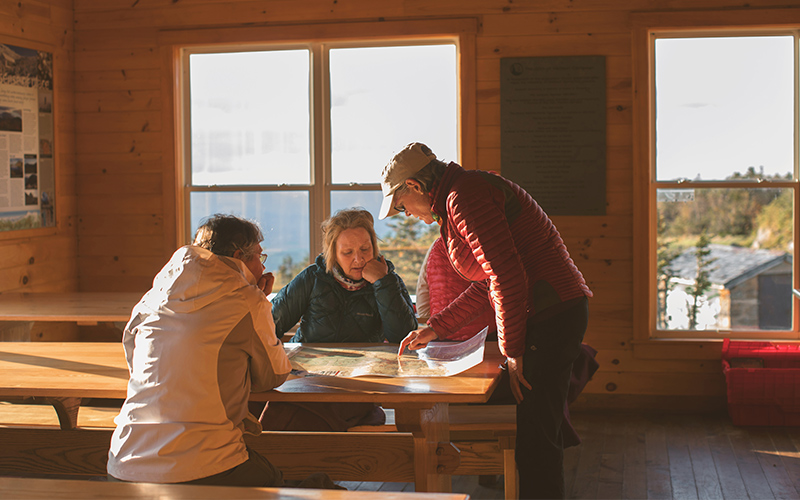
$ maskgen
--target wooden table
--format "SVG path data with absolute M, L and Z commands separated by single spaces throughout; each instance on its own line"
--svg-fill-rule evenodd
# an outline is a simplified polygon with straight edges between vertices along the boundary
M 0 497 L 18 500 L 67 500 L 78 499 L 153 500 L 165 499 L 178 500 L 215 500 L 225 498 L 233 498 L 241 500 L 259 499 L 264 500 L 452 500 L 469 500 L 469 495 L 462 494 L 393 492 L 387 491 L 354 491 L 287 488 L 269 488 L 206 486 L 171 484 L 131 483 L 0 477 Z
M 107 328 L 109 333 L 120 332 L 129 319 L 132 309 L 144 294 L 137 292 L 104 292 L 100 293 L 80 292 L 64 292 L 62 293 L 0 293 L 0 323 L 10 322 L 14 332 L 8 340 L 29 340 L 31 331 L 38 331 L 36 323 L 74 323 L 81 326 L 101 326 Z
M 414 479 L 418 491 L 450 491 L 450 472 L 458 466 L 458 450 L 450 444 L 448 404 L 453 403 L 485 403 L 499 381 L 501 356 L 495 343 L 487 343 L 483 362 L 469 370 L 450 377 L 410 378 L 362 377 L 351 379 L 332 377 L 309 377 L 290 380 L 275 390 L 252 394 L 251 399 L 259 401 L 374 402 L 394 408 L 397 430 L 412 435 Z M 0 398 L 29 397 L 45 398 L 55 406 L 63 429 L 74 429 L 77 423 L 77 413 L 82 398 L 110 398 L 123 399 L 126 395 L 128 373 L 121 343 L 28 343 L 0 342 Z M 339 447 L 346 436 L 332 436 Z M 323 447 L 320 440 L 314 446 Z
M 0 321 L 25 321 L 74 322 L 84 325 L 94 325 L 101 323 L 128 322 L 132 309 L 144 294 L 136 292 L 103 292 L 99 293 L 81 292 L 65 292 L 63 293 L 0 293 Z

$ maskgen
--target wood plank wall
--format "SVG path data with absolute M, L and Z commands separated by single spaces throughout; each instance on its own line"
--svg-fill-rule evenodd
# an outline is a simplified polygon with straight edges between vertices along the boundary
M 641 11 L 719 9 L 796 6 L 796 0 L 254 0 L 74 0 L 75 80 L 75 114 L 79 240 L 77 258 L 80 290 L 146 290 L 153 276 L 175 248 L 174 176 L 166 148 L 164 107 L 171 105 L 168 82 L 162 81 L 159 30 L 326 23 L 358 20 L 476 17 L 480 22 L 476 51 L 477 89 L 478 164 L 469 167 L 500 171 L 499 60 L 506 56 L 602 55 L 607 57 L 608 108 L 607 215 L 602 217 L 559 217 L 554 220 L 596 296 L 591 300 L 590 326 L 586 341 L 599 350 L 601 369 L 580 400 L 586 405 L 650 405 L 655 407 L 720 405 L 725 389 L 717 352 L 681 351 L 674 355 L 635 357 L 630 343 L 634 336 L 632 321 L 632 123 L 631 12 Z M 21 2 L 60 11 L 69 7 L 54 0 L 50 3 Z M 3 22 L 18 31 L 11 8 Z M 44 239 L 66 247 L 61 235 Z M 57 36 L 45 27 L 42 38 Z M 62 168 L 61 174 L 69 176 L 72 170 Z M 58 36 L 59 45 L 69 37 Z M 66 47 L 61 60 L 70 54 Z
M 56 204 L 57 227 L 13 232 L 0 232 L 0 292 L 39 291 L 67 291 L 77 289 L 77 216 L 73 69 L 74 65 L 73 0 L 37 0 L 24 2 L 10 1 L 0 2 L 0 43 L 15 45 L 54 52 L 54 112 L 56 132 L 55 136 Z

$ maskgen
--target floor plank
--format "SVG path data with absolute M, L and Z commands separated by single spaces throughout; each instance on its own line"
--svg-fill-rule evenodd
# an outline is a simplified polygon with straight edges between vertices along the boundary
M 706 438 L 706 427 L 710 422 L 701 416 L 696 420 L 689 422 L 686 427 L 688 447 L 695 481 L 695 487 L 699 500 L 714 500 L 722 498 L 722 493 L 720 481 L 711 452 L 709 443 Z
M 672 491 L 670 471 L 669 454 L 667 447 L 665 427 L 660 418 L 650 422 L 645 431 L 645 453 L 646 461 L 647 499 L 672 499 Z
M 732 425 L 718 418 L 709 418 L 706 425 L 705 438 L 708 444 L 721 487 L 722 498 L 734 499 L 739 498 L 749 498 L 738 466 L 735 454 L 731 446 L 728 435 Z

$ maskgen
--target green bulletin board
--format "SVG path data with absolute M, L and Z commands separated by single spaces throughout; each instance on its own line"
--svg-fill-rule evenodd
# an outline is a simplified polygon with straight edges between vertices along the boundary
M 501 167 L 503 176 L 512 180 L 528 191 L 549 215 L 606 215 L 606 99 L 605 56 L 569 56 L 562 57 L 501 58 Z

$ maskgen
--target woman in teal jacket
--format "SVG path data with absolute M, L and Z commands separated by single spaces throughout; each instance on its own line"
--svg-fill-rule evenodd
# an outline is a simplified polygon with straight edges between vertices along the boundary
M 323 251 L 312 264 L 300 273 L 275 296 L 272 311 L 278 337 L 300 322 L 297 332 L 292 340 L 305 343 L 388 342 L 398 344 L 410 332 L 418 327 L 411 299 L 401 278 L 395 273 L 393 264 L 380 256 L 371 213 L 362 209 L 346 209 L 338 212 L 322 224 L 323 238 Z M 263 411 L 260 420 L 265 430 L 302 430 L 343 431 L 355 425 L 382 424 L 386 418 L 381 408 L 371 403 L 297 403 L 270 402 Z
M 395 273 L 393 264 L 379 255 L 372 214 L 363 209 L 347 209 L 338 212 L 323 223 L 323 253 L 317 257 L 315 262 L 300 273 L 275 296 L 272 309 L 278 336 L 284 333 L 301 321 L 292 342 L 388 342 L 397 344 L 411 331 L 418 327 L 411 299 L 401 278 Z

